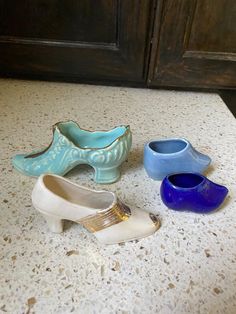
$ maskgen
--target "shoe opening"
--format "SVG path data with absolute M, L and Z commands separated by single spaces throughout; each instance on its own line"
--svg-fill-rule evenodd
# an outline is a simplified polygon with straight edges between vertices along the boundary
M 158 141 L 154 141 L 149 144 L 149 147 L 154 151 L 161 154 L 171 154 L 176 153 L 183 150 L 187 145 L 187 144 L 184 140 L 178 139 L 174 140 Z
M 191 173 L 180 173 L 182 174 L 178 174 L 170 175 L 168 178 L 169 182 L 170 182 L 175 186 L 181 188 L 192 188 L 197 186 L 205 179 L 199 175 Z
M 114 201 L 114 194 L 106 191 L 93 191 L 79 186 L 74 184 L 55 176 L 49 175 L 44 175 L 43 181 L 47 189 L 58 196 L 72 203 L 82 206 L 97 209 L 105 209 L 111 206 Z
M 124 135 L 127 129 L 125 126 L 123 126 L 117 127 L 109 131 L 97 131 L 91 132 L 86 130 L 80 129 L 80 127 L 74 122 L 65 122 L 67 123 L 62 123 L 58 124 L 58 127 L 61 133 L 67 137 L 72 143 L 81 148 L 90 148 L 94 149 L 98 148 L 102 148 L 106 147 L 110 145 L 117 139 L 123 135 Z

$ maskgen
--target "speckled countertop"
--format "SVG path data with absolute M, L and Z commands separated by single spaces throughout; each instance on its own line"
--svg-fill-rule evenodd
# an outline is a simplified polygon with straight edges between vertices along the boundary
M 236 171 L 235 153 L 236 133 L 236 121 L 220 98 L 214 94 L 123 88 L 56 83 L 9 80 L 0 80 L 0 114 L 1 118 L 0 133 L 1 200 L 0 225 L 0 313 L 49 313 L 64 314 L 73 312 L 85 314 L 94 313 L 141 313 L 182 314 L 187 313 L 232 314 L 236 313 L 236 208 L 235 193 Z M 95 238 L 78 225 L 68 223 L 65 233 L 57 236 L 49 232 L 43 218 L 34 209 L 31 204 L 31 191 L 35 182 L 34 178 L 25 177 L 12 169 L 10 159 L 12 155 L 21 152 L 27 152 L 48 145 L 51 139 L 51 127 L 55 122 L 73 118 L 83 127 L 89 129 L 108 129 L 120 124 L 130 124 L 133 132 L 133 146 L 127 162 L 123 164 L 121 180 L 115 184 L 100 186 L 92 182 L 92 169 L 85 166 L 75 169 L 66 176 L 73 181 L 88 187 L 114 190 L 128 205 L 161 214 L 162 226 L 154 235 L 139 241 L 127 243 L 123 245 L 103 246 L 98 243 Z M 142 164 L 143 145 L 146 141 L 166 137 L 187 137 L 196 148 L 212 157 L 212 165 L 207 174 L 209 178 L 228 187 L 231 192 L 222 208 L 213 214 L 205 215 L 175 212 L 167 209 L 161 202 L 159 194 L 160 182 L 155 182 L 148 178 Z

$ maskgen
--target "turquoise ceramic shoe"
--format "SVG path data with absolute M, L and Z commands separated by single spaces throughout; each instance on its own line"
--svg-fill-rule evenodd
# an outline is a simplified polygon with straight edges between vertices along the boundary
M 120 176 L 119 166 L 127 157 L 131 147 L 132 137 L 129 126 L 120 126 L 108 131 L 98 131 L 92 132 L 81 129 L 78 124 L 72 121 L 56 123 L 53 127 L 53 139 L 49 147 L 42 151 L 30 154 L 23 154 L 14 156 L 12 162 L 15 168 L 26 175 L 33 176 L 38 176 L 44 173 L 51 173 L 60 175 L 64 175 L 73 168 L 80 164 L 87 164 L 91 166 L 95 169 L 95 181 L 98 183 L 111 183 L 117 181 Z

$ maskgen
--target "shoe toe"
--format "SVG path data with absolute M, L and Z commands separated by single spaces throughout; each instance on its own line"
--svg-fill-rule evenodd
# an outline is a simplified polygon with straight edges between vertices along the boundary
M 12 159 L 12 163 L 13 165 L 18 171 L 23 172 L 24 172 L 24 159 L 25 155 L 23 154 L 17 154 L 19 155 L 15 155 Z
M 203 172 L 207 169 L 211 162 L 211 158 L 209 156 L 202 154 L 200 154 L 199 157 L 199 163 L 200 161 L 199 165 L 200 167 L 199 172 Z
M 94 234 L 98 239 L 101 242 L 105 244 L 112 244 L 124 242 L 142 238 L 146 237 L 152 234 L 159 229 L 161 224 L 158 216 L 141 210 L 131 210 L 131 215 L 128 220 L 124 221 L 102 230 L 97 232 Z
M 201 159 L 204 165 L 205 164 L 207 167 L 211 162 L 211 158 L 209 156 L 202 154 L 201 157 Z

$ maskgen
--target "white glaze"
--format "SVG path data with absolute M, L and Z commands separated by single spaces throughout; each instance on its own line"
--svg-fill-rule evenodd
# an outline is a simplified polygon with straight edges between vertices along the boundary
M 236 169 L 235 160 L 236 126 L 235 120 L 220 98 L 215 94 L 138 89 L 42 82 L 34 82 L 10 80 L 0 80 L 1 146 L 1 193 L 0 230 L 1 234 L 0 307 L 9 313 L 26 313 L 31 306 L 31 313 L 55 313 L 60 314 L 73 313 L 137 313 L 182 314 L 189 313 L 232 314 L 236 312 L 235 288 L 236 284 L 236 217 L 235 188 Z M 79 122 L 82 127 L 89 129 L 108 129 L 121 124 L 130 124 L 133 134 L 133 143 L 128 162 L 123 164 L 121 180 L 105 188 L 113 191 L 130 206 L 161 214 L 162 220 L 162 228 L 152 236 L 136 242 L 104 247 L 100 245 L 94 237 L 75 224 L 67 223 L 67 229 L 63 234 L 50 236 L 44 220 L 34 209 L 31 204 L 31 193 L 35 182 L 34 178 L 26 177 L 13 170 L 10 161 L 11 156 L 17 153 L 39 148 L 49 144 L 51 137 L 50 126 L 56 122 L 72 118 Z M 156 182 L 148 178 L 142 164 L 142 156 L 144 143 L 150 140 L 167 137 L 185 137 L 199 150 L 212 158 L 212 165 L 206 174 L 213 180 L 227 186 L 230 191 L 224 207 L 218 212 L 208 215 L 199 215 L 192 213 L 179 213 L 167 210 L 160 200 L 159 191 L 160 182 Z M 68 173 L 67 178 L 91 188 L 104 189 L 92 181 L 93 171 L 86 166 Z
M 97 216 L 97 221 L 99 215 L 107 215 L 103 218 L 102 225 L 102 229 L 95 231 L 92 229 L 93 234 L 101 244 L 115 244 L 143 238 L 152 234 L 160 228 L 160 222 L 157 216 L 154 218 L 158 220 L 155 224 L 150 216 L 146 211 L 135 209 L 127 209 L 127 215 L 124 215 L 124 211 L 123 204 L 117 198 L 115 193 L 103 190 L 93 190 L 74 183 L 66 178 L 50 174 L 44 174 L 39 177 L 32 191 L 32 203 L 35 209 L 39 211 L 44 217 L 51 232 L 58 233 L 63 232 L 63 228 L 64 220 L 67 220 L 80 223 L 86 227 L 81 220 L 91 217 Z M 114 225 L 114 207 L 122 211 L 124 217 L 123 222 L 121 219 L 115 220 L 119 222 Z M 94 222 L 91 226 L 94 227 Z

